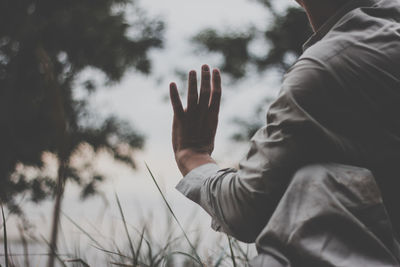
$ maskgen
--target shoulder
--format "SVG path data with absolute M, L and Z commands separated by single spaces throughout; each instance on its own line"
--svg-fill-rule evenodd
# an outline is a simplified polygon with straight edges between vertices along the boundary
M 382 60 L 384 64 L 388 59 L 384 57 L 388 55 L 399 58 L 400 37 L 399 33 L 400 25 L 399 21 L 400 7 L 397 1 L 392 1 L 386 0 L 385 4 L 382 3 L 378 6 L 357 8 L 348 13 L 344 16 L 317 42 L 306 49 L 301 57 L 317 59 L 331 65 L 345 63 L 347 58 L 352 60 L 350 61 L 363 63 L 372 60 Z
M 317 61 L 307 58 L 302 58 L 295 63 L 286 73 L 283 80 L 279 96 L 270 106 L 267 117 L 267 121 L 270 122 L 278 120 L 287 121 L 296 121 L 296 124 L 301 123 L 314 121 L 319 115 L 323 114 L 323 110 L 328 105 L 327 91 L 330 90 L 333 84 L 324 65 Z
M 281 93 L 286 95 L 294 101 L 300 104 L 314 104 L 322 102 L 324 96 L 329 95 L 331 91 L 336 91 L 338 86 L 339 86 L 330 72 L 329 66 L 320 60 L 311 58 L 300 58 L 288 71 L 285 75 L 283 80 Z
M 328 65 L 315 59 L 307 58 L 301 58 L 293 65 L 285 75 L 282 85 L 280 95 L 276 102 L 271 105 L 272 110 L 276 113 L 282 113 L 282 111 L 289 116 L 296 114 L 300 118 L 314 123 L 320 128 L 326 128 L 321 125 L 329 125 L 335 119 L 336 115 L 339 115 L 337 111 L 348 110 L 352 108 L 343 93 L 343 88 L 341 84 L 331 72 Z

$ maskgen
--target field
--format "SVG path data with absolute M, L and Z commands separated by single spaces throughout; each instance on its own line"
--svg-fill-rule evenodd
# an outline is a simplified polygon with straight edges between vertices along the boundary
M 194 221 L 182 224 L 174 212 L 174 208 L 168 201 L 159 186 L 156 179 L 149 169 L 149 174 L 163 201 L 158 204 L 162 207 L 162 221 L 151 216 L 138 213 L 141 221 L 140 225 L 132 225 L 126 218 L 123 205 L 116 193 L 114 203 L 118 210 L 117 222 L 111 225 L 112 231 L 105 233 L 97 227 L 113 219 L 104 217 L 101 222 L 94 220 L 83 225 L 60 210 L 61 224 L 58 240 L 58 250 L 51 253 L 49 242 L 44 236 L 26 232 L 23 226 L 19 226 L 19 240 L 7 240 L 7 216 L 2 209 L 3 221 L 2 229 L 3 237 L 3 252 L 0 261 L 3 266 L 48 266 L 48 261 L 54 254 L 54 266 L 162 266 L 248 266 L 248 261 L 255 252 L 253 247 L 243 244 L 232 238 L 222 233 L 214 233 L 211 237 L 204 232 L 200 225 L 196 225 L 195 214 L 188 215 Z M 62 227 L 67 224 L 71 225 L 78 234 L 72 238 Z

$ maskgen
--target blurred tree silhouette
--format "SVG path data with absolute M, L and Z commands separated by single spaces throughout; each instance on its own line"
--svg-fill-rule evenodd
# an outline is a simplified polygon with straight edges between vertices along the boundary
M 112 154 L 115 159 L 135 167 L 132 152 L 143 147 L 144 138 L 125 122 L 115 117 L 110 117 L 101 122 L 90 122 L 91 112 L 88 108 L 87 99 L 76 99 L 74 91 L 78 87 L 77 76 L 83 70 L 89 67 L 100 70 L 107 78 L 108 82 L 118 82 L 130 67 L 146 74 L 150 72 L 151 66 L 147 53 L 150 49 L 162 47 L 163 22 L 148 17 L 131 0 L 17 0 L 0 0 L 0 112 L 1 127 L 0 140 L 0 199 L 12 209 L 17 210 L 15 196 L 22 193 L 29 193 L 32 200 L 39 201 L 55 192 L 57 177 L 48 177 L 40 170 L 43 166 L 43 152 L 47 151 L 57 156 L 59 164 L 57 194 L 62 193 L 65 181 L 71 179 L 82 187 L 82 197 L 95 193 L 97 184 L 104 179 L 94 168 L 90 174 L 81 175 L 82 170 L 70 164 L 70 160 L 81 144 L 88 144 L 96 153 L 105 150 Z M 18 165 L 35 167 L 38 171 L 37 176 L 28 178 L 27 173 L 15 171 Z M 96 84 L 88 79 L 83 86 L 90 92 L 96 90 Z M 132 11 L 128 18 L 136 18 L 134 22 L 127 23 L 127 10 Z M 92 168 L 84 167 L 86 172 Z
M 273 1 L 267 0 L 257 0 L 268 10 L 268 14 L 271 18 L 271 24 L 266 31 L 257 31 L 251 26 L 246 30 L 242 32 L 227 32 L 219 33 L 214 29 L 205 29 L 193 37 L 192 41 L 206 52 L 219 53 L 224 57 L 219 69 L 228 74 L 234 81 L 243 78 L 248 74 L 248 66 L 255 66 L 259 73 L 263 73 L 271 69 L 277 69 L 284 73 L 295 61 L 302 52 L 302 44 L 309 38 L 312 33 L 306 14 L 302 9 L 296 7 L 290 6 L 282 13 L 277 12 Z M 248 121 L 241 119 L 235 119 L 235 123 L 239 124 L 243 130 L 233 135 L 233 139 L 238 141 L 247 140 L 266 122 L 256 115 L 253 120 Z M 265 47 L 265 51 L 264 55 L 257 55 L 251 52 L 251 43 L 260 39 L 270 45 Z M 255 113 L 261 112 L 260 108 L 265 106 L 265 101 L 272 101 L 267 97 L 262 103 L 256 103 Z

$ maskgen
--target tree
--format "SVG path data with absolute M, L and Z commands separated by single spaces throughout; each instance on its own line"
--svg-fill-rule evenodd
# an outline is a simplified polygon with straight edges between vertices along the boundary
M 117 159 L 135 167 L 132 153 L 143 146 L 143 136 L 137 133 L 123 121 L 113 117 L 107 119 L 99 126 L 87 123 L 90 118 L 87 101 L 74 98 L 77 75 L 87 67 L 95 68 L 103 72 L 110 82 L 118 82 L 129 68 L 134 68 L 143 73 L 150 73 L 150 63 L 147 53 L 151 48 L 161 47 L 162 41 L 163 24 L 157 20 L 150 20 L 128 0 L 40 0 L 1 0 L 0 6 L 0 117 L 2 128 L 0 139 L 0 199 L 17 212 L 18 208 L 14 200 L 17 194 L 30 191 L 32 200 L 39 201 L 52 193 L 56 197 L 55 201 L 51 233 L 49 267 L 53 267 L 57 248 L 57 241 L 62 198 L 66 181 L 72 180 L 82 186 L 82 195 L 87 196 L 95 192 L 97 184 L 104 178 L 94 170 L 84 182 L 82 172 L 91 169 L 85 166 L 80 170 L 71 164 L 71 159 L 82 144 L 87 144 L 97 152 L 104 148 Z M 57 177 L 47 177 L 39 170 L 43 165 L 42 155 L 46 151 L 58 156 L 58 170 Z M 18 164 L 36 167 L 39 171 L 36 177 L 28 179 L 24 172 L 15 172 Z M 131 25 L 126 22 L 126 11 L 129 4 L 137 20 Z M 89 80 L 85 82 L 86 88 L 89 92 L 96 90 L 95 82 Z M 134 32 L 135 36 L 129 36 L 128 32 Z
M 0 144 L 0 198 L 3 203 L 7 203 L 12 210 L 19 211 L 15 199 L 18 194 L 28 193 L 33 201 L 37 202 L 51 195 L 62 195 L 64 185 L 67 180 L 71 180 L 82 186 L 82 196 L 87 196 L 96 192 L 96 186 L 105 178 L 94 169 L 88 174 L 83 175 L 82 170 L 71 164 L 71 159 L 76 151 L 84 144 L 88 145 L 96 152 L 105 150 L 112 154 L 115 159 L 135 167 L 133 152 L 143 146 L 145 138 L 120 118 L 113 117 L 107 118 L 100 122 L 92 119 L 93 112 L 89 110 L 87 99 L 76 99 L 75 94 L 79 86 L 77 78 L 82 71 L 88 68 L 94 68 L 104 73 L 108 83 L 118 82 L 129 68 L 147 74 L 151 71 L 151 65 L 147 54 L 150 49 L 162 47 L 163 22 L 150 18 L 130 0 L 17 0 L 0 0 L 0 119 L 1 123 Z M 44 151 L 57 155 L 59 168 L 58 177 L 48 177 L 42 172 Z M 19 165 L 34 167 L 37 171 L 35 177 L 29 177 L 26 173 L 16 171 Z M 98 88 L 94 81 L 88 80 L 83 84 L 89 95 Z M 128 17 L 136 19 L 128 24 L 126 10 L 133 12 Z M 84 171 L 92 170 L 85 165 Z
M 220 53 L 223 59 L 220 68 L 223 72 L 227 74 L 234 80 L 238 80 L 246 77 L 249 65 L 256 67 L 257 72 L 264 73 L 272 68 L 280 70 L 283 74 L 290 67 L 302 52 L 302 45 L 310 36 L 312 32 L 305 13 L 302 9 L 290 6 L 282 14 L 277 12 L 273 1 L 267 0 L 258 0 L 269 12 L 272 22 L 266 31 L 258 31 L 251 26 L 243 32 L 219 32 L 214 29 L 205 29 L 193 37 L 192 41 L 202 49 L 207 52 Z M 241 119 L 235 119 L 235 122 L 239 124 L 243 130 L 233 135 L 233 139 L 239 141 L 244 140 L 248 140 L 265 122 L 258 119 L 259 116 L 254 116 L 255 119 L 249 121 Z M 263 39 L 270 46 L 265 48 L 265 55 L 255 55 L 250 49 L 252 42 L 258 39 Z M 260 112 L 260 107 L 265 105 L 265 101 L 272 101 L 267 98 L 264 102 L 259 104 L 255 110 L 256 114 Z

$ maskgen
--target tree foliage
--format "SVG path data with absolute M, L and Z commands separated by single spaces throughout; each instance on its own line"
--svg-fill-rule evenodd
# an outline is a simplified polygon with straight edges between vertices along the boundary
M 246 74 L 246 67 L 247 63 L 253 60 L 248 47 L 254 36 L 254 31 L 250 29 L 248 31 L 241 33 L 231 32 L 219 33 L 214 29 L 205 29 L 193 37 L 193 42 L 199 43 L 209 52 L 219 53 L 223 55 L 223 60 L 220 66 L 220 70 L 233 76 L 233 77 L 240 78 Z
M 95 192 L 96 186 L 104 178 L 94 170 L 85 180 L 81 174 L 82 170 L 73 166 L 70 161 L 77 149 L 83 144 L 87 144 L 96 152 L 105 150 L 112 154 L 115 159 L 135 167 L 132 152 L 143 147 L 144 137 L 121 119 L 114 117 L 108 118 L 101 122 L 91 120 L 93 112 L 88 108 L 88 99 L 79 99 L 75 97 L 77 88 L 81 86 L 76 78 L 84 69 L 91 68 L 99 70 L 106 76 L 108 82 L 118 82 L 129 68 L 146 74 L 150 73 L 151 67 L 148 50 L 162 47 L 163 22 L 149 18 L 132 1 L 126 0 L 1 0 L 0 5 L 0 119 L 1 123 L 0 154 L 0 200 L 13 206 L 15 197 L 19 193 L 28 192 L 34 201 L 42 200 L 54 191 L 55 177 L 47 177 L 40 171 L 43 166 L 43 152 L 47 151 L 56 155 L 67 163 L 65 173 L 67 178 L 81 185 L 85 196 Z M 31 166 L 38 170 L 36 177 L 27 177 L 26 173 L 17 173 L 16 166 L 20 165 Z M 96 82 L 87 79 L 83 85 L 89 93 L 96 90 Z M 128 23 L 126 10 L 130 10 L 129 18 L 136 19 Z
M 266 0 L 257 0 L 261 5 L 268 10 L 268 16 L 270 16 L 271 23 L 266 30 L 258 30 L 251 26 L 243 32 L 219 32 L 214 29 L 205 29 L 193 37 L 192 41 L 204 51 L 212 53 L 219 53 L 223 58 L 220 69 L 227 74 L 234 80 L 238 80 L 249 76 L 248 70 L 256 69 L 258 73 L 263 74 L 268 70 L 273 69 L 277 69 L 284 73 L 295 61 L 302 52 L 302 46 L 312 33 L 306 14 L 302 9 L 296 7 L 290 6 L 282 13 L 278 13 L 274 5 L 274 1 Z M 246 120 L 242 119 L 235 119 L 235 123 L 241 126 L 241 130 L 233 135 L 233 139 L 238 141 L 247 140 L 265 123 L 257 114 L 261 112 L 260 107 L 265 107 L 265 101 L 269 101 L 272 99 L 267 98 L 261 103 L 256 103 L 255 116 L 251 119 Z M 261 40 L 267 44 L 264 53 L 252 53 L 251 48 L 252 43 L 257 40 Z M 246 68 L 253 65 L 256 68 Z

